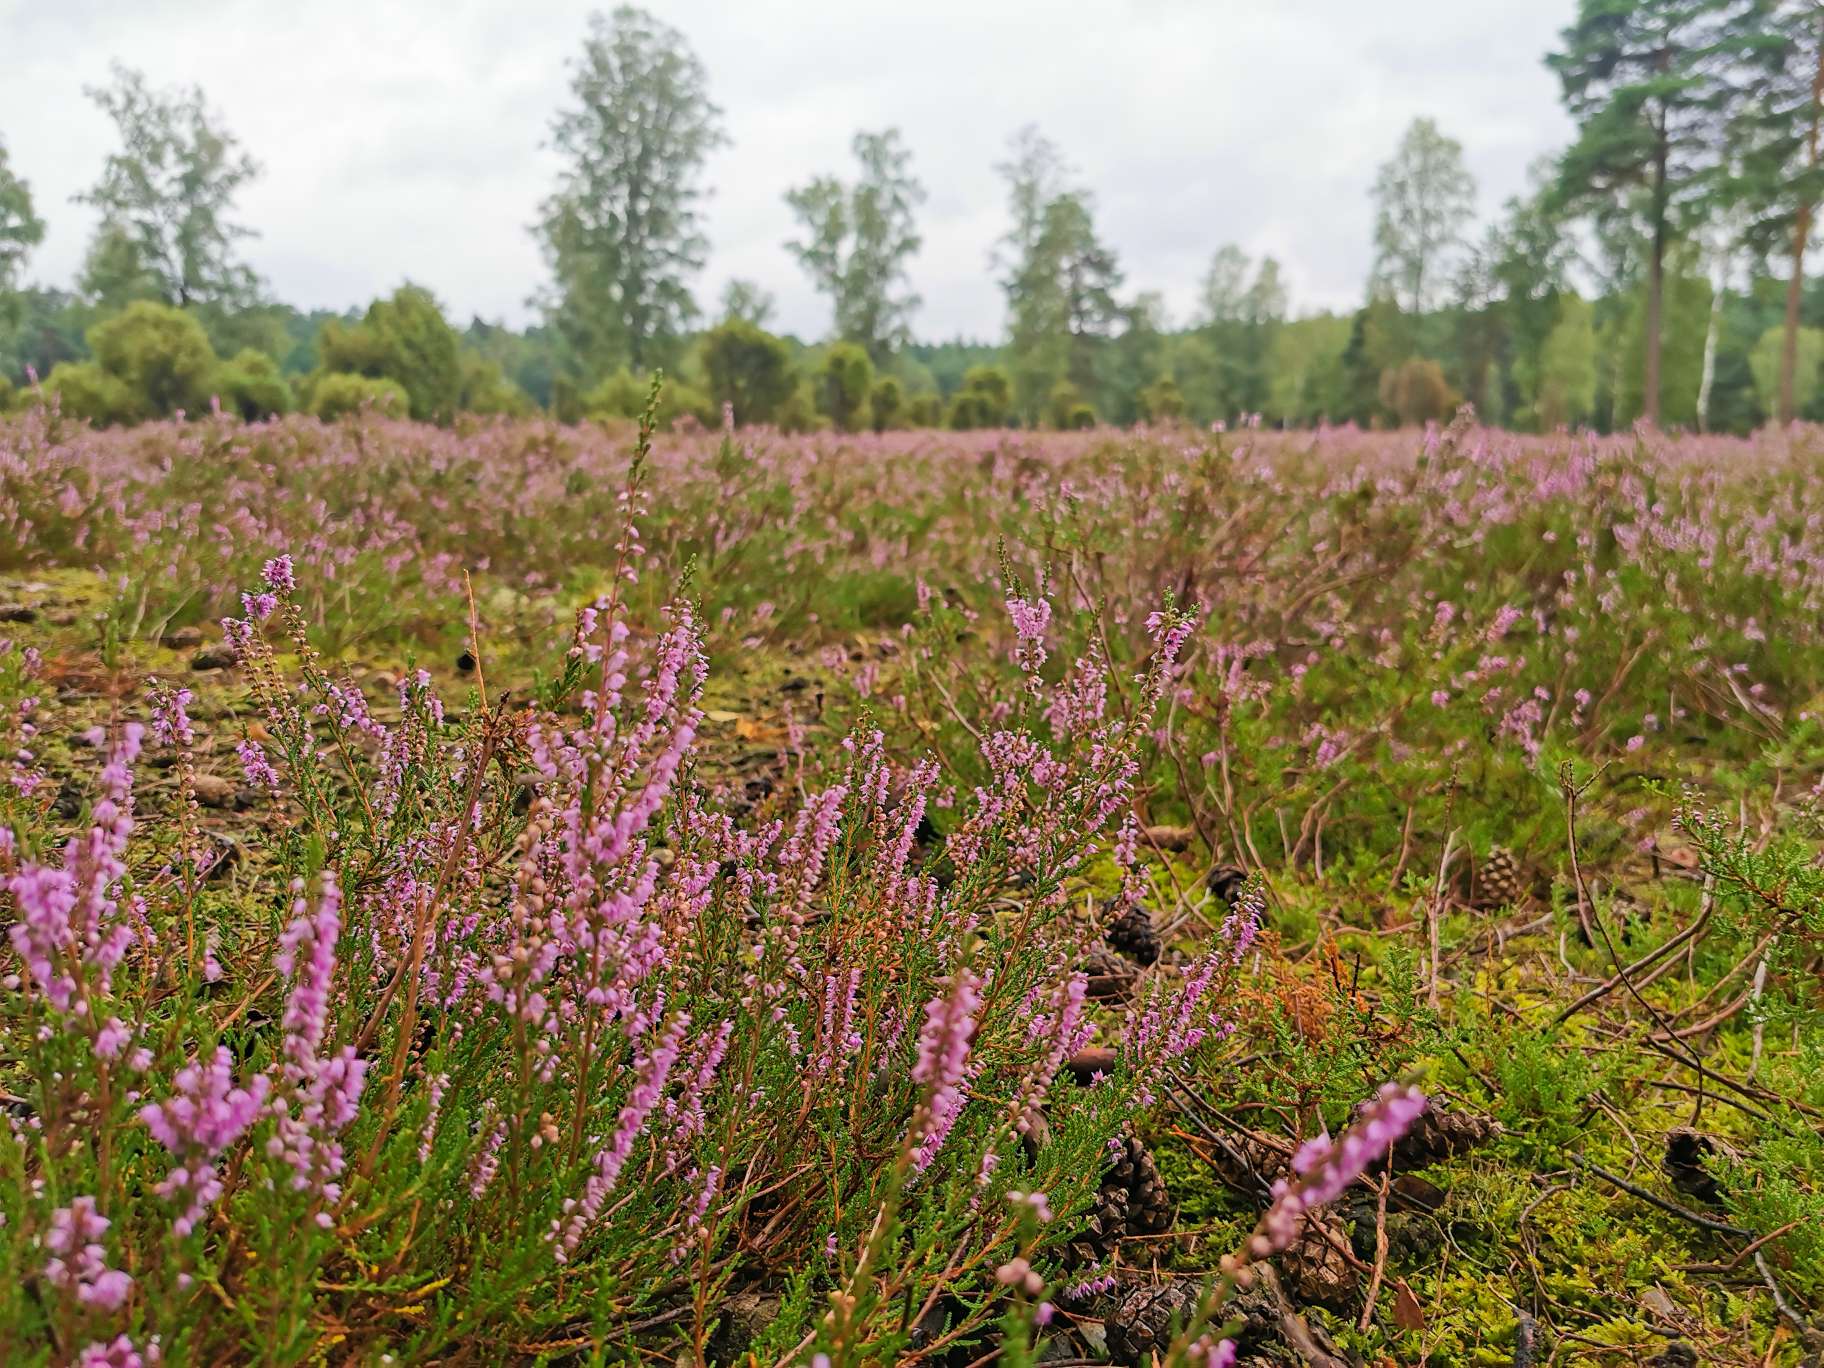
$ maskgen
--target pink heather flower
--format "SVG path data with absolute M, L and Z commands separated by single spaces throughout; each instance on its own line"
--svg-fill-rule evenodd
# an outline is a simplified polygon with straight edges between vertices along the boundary
M 139 1350 L 127 1335 L 123 1334 L 108 1343 L 91 1343 L 82 1350 L 75 1362 L 77 1368 L 148 1368 L 161 1362 L 162 1355 L 156 1338 L 148 1342 L 144 1350 Z
M 194 730 L 186 709 L 194 696 L 188 688 L 169 688 L 154 680 L 152 684 L 152 696 L 154 707 L 151 729 L 155 740 L 166 747 L 191 746 L 194 742 Z
M 1013 624 L 1016 637 L 1016 656 L 1021 669 L 1030 676 L 1034 677 L 1048 656 L 1043 641 L 1051 617 L 1051 605 L 1046 599 L 1029 600 L 1022 597 L 1009 596 L 1004 602 Z
M 1503 605 L 1497 612 L 1485 633 L 1485 641 L 1492 644 L 1506 636 L 1508 632 L 1524 615 L 1522 610 L 1511 605 Z
M 1247 1245 L 1248 1259 L 1258 1261 L 1285 1250 L 1297 1238 L 1305 1212 L 1334 1200 L 1405 1132 L 1429 1104 L 1425 1095 L 1413 1086 L 1389 1083 L 1358 1112 L 1355 1122 L 1337 1142 L 1322 1134 L 1305 1142 L 1292 1158 L 1293 1179 L 1281 1178 L 1273 1186 L 1274 1201 Z
M 116 1310 L 128 1297 L 134 1280 L 125 1272 L 108 1268 L 101 1238 L 112 1224 L 98 1213 L 93 1196 L 76 1196 L 69 1207 L 54 1210 L 50 1219 L 50 1228 L 43 1241 L 52 1256 L 44 1268 L 45 1278 L 54 1286 L 74 1293 L 80 1303 L 106 1310 Z
M 250 738 L 244 738 L 236 745 L 236 752 L 241 762 L 246 779 L 254 787 L 276 792 L 279 786 L 279 777 L 259 743 Z
M 278 606 L 279 600 L 277 596 L 269 591 L 256 594 L 242 593 L 241 598 L 242 606 L 249 622 L 266 622 Z
M 178 1072 L 175 1081 L 176 1095 L 169 1100 L 140 1108 L 139 1117 L 156 1140 L 183 1161 L 155 1189 L 159 1196 L 187 1201 L 187 1207 L 173 1225 L 179 1239 L 188 1235 L 223 1190 L 213 1161 L 259 1118 L 271 1082 L 265 1074 L 256 1075 L 244 1089 L 233 1084 L 233 1060 L 226 1047 L 218 1047 L 209 1061 L 193 1061 Z
M 687 1015 L 678 1014 L 665 1026 L 648 1054 L 635 1059 L 635 1082 L 619 1113 L 616 1129 L 608 1145 L 599 1151 L 581 1198 L 566 1198 L 563 1204 L 564 1220 L 552 1222 L 551 1237 L 555 1243 L 554 1256 L 560 1264 L 568 1261 L 615 1187 L 637 1139 L 661 1097 L 690 1020 Z
M 1207 1368 L 1232 1368 L 1238 1357 L 1237 1345 L 1233 1340 L 1225 1339 L 1214 1342 L 1210 1336 L 1204 1336 L 1186 1348 L 1186 1361 Z
M 139 752 L 144 729 L 135 722 L 122 728 L 100 777 L 101 795 L 93 808 L 91 829 L 66 844 L 60 867 L 28 863 L 6 878 L 4 885 L 17 906 L 17 918 L 8 935 L 29 976 L 55 1011 L 79 1017 L 88 1014 L 92 1003 L 109 995 L 112 973 L 136 935 L 119 902 L 119 880 L 126 874 L 125 855 L 132 826 L 132 765 Z
M 922 1123 L 913 1156 L 913 1168 L 921 1173 L 929 1167 L 965 1105 L 961 1086 L 966 1074 L 975 1014 L 980 1005 L 978 978 L 968 969 L 958 969 L 947 993 L 932 998 L 926 1005 L 926 1022 L 920 1036 L 917 1059 L 912 1071 L 913 1079 L 927 1087 L 926 1102 L 921 1111 Z
M 1020 1290 L 1031 1296 L 1036 1296 L 1044 1290 L 1044 1283 L 1039 1274 L 1031 1268 L 1029 1261 L 1022 1257 L 1016 1257 L 996 1269 L 996 1280 L 1004 1286 Z
M 1048 626 L 1052 610 L 1049 602 L 1045 599 L 1029 600 L 1022 597 L 1009 597 L 1006 601 L 1006 606 L 1013 623 L 1017 639 L 1023 643 L 1041 643 Z
M 287 595 L 295 591 L 296 583 L 292 557 L 288 554 L 282 554 L 265 562 L 262 568 L 262 581 L 268 589 L 276 593 Z
M 338 1178 L 344 1167 L 343 1151 L 334 1136 L 355 1118 L 368 1064 L 349 1045 L 334 1053 L 324 1053 L 340 928 L 340 889 L 332 875 L 325 870 L 316 911 L 309 911 L 298 882 L 292 920 L 280 938 L 274 967 L 292 982 L 282 1019 L 280 1085 L 271 1108 L 278 1121 L 266 1151 L 293 1168 L 293 1190 L 312 1192 L 327 1203 L 340 1197 Z
M 1046 1193 L 1037 1191 L 1029 1193 L 1017 1190 L 1012 1190 L 1007 1193 L 1008 1203 L 1015 1207 L 1026 1207 L 1030 1209 L 1041 1224 L 1048 1224 L 1053 1218 L 1053 1212 Z

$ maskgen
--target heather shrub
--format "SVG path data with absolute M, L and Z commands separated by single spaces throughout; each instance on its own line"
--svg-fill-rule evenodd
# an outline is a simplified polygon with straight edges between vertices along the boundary
M 678 602 L 652 637 L 632 631 L 618 588 L 579 614 L 560 676 L 537 707 L 490 699 L 482 683 L 457 722 L 421 673 L 400 680 L 396 720 L 382 722 L 311 646 L 290 557 L 277 557 L 227 627 L 262 719 L 239 742 L 244 778 L 281 812 L 251 922 L 217 935 L 208 849 L 196 828 L 189 691 L 162 686 L 106 736 L 85 832 L 57 851 L 21 785 L 0 802 L 17 992 L 6 1001 L 19 1107 L 0 1145 L 13 1279 L 0 1297 L 27 1344 L 131 1343 L 175 1357 L 310 1360 L 328 1349 L 434 1357 L 485 1338 L 526 1354 L 603 1345 L 612 1327 L 644 1320 L 701 1351 L 736 1280 L 792 1269 L 779 1342 L 883 1360 L 935 1331 L 917 1308 L 945 1296 L 937 1343 L 966 1341 L 997 1317 L 1005 1287 L 978 1270 L 1021 1258 L 1035 1287 L 1065 1275 L 1064 1245 L 1108 1140 L 1160 1086 L 1160 1070 L 1221 1037 L 1221 1004 L 1252 926 L 1242 921 L 1135 1008 L 1116 1063 L 1089 1087 L 1056 1076 L 1092 1033 L 1075 948 L 1088 933 L 1066 891 L 1129 801 L 1146 730 L 1101 709 L 1100 666 L 1084 662 L 1055 690 L 1043 681 L 1044 606 L 1010 597 L 1029 698 L 981 741 L 993 784 L 956 809 L 941 882 L 918 849 L 940 776 L 931 761 L 892 762 L 878 732 L 852 732 L 834 769 L 795 808 L 742 827 L 690 775 L 705 672 L 697 618 Z M 133 786 L 147 750 L 171 756 L 181 792 L 173 828 L 138 831 Z M 1142 697 L 1157 701 L 1188 625 L 1165 616 Z

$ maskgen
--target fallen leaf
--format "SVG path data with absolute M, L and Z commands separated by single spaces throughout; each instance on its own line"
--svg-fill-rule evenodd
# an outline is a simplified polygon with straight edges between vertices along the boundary
M 1423 1331 L 1425 1326 L 1424 1314 L 1417 1298 L 1403 1279 L 1396 1279 L 1393 1318 L 1396 1326 L 1405 1331 Z

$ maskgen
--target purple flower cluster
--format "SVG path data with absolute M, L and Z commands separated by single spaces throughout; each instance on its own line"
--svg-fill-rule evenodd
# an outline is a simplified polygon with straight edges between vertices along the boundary
M 292 983 L 282 1020 L 280 1080 L 270 1105 L 277 1122 L 267 1152 L 293 1169 L 292 1186 L 331 1204 L 339 1198 L 344 1159 L 340 1143 L 334 1138 L 356 1115 L 368 1065 L 350 1045 L 328 1054 L 324 1050 L 336 965 L 336 946 L 340 931 L 340 889 L 326 871 L 315 912 L 308 911 L 300 883 L 294 886 L 293 918 L 281 938 L 273 963 Z M 316 1219 L 325 1227 L 331 1221 L 326 1211 L 318 1211 Z
M 188 1236 L 223 1190 L 214 1161 L 260 1117 L 270 1085 L 267 1075 L 255 1075 L 244 1088 L 234 1085 L 232 1057 L 226 1048 L 218 1046 L 207 1062 L 200 1060 L 188 1064 L 176 1073 L 174 1098 L 142 1107 L 138 1115 L 156 1140 L 181 1161 L 155 1189 L 159 1196 L 187 1203 L 173 1225 L 178 1238 Z
M 925 1024 L 921 1032 L 912 1078 L 926 1087 L 926 1099 L 920 1111 L 912 1161 L 915 1171 L 927 1171 L 963 1109 L 965 1100 L 961 1086 L 966 1078 L 976 1013 L 980 1008 L 979 979 L 968 969 L 958 969 L 953 976 L 948 990 L 927 1002 Z
M 74 1017 L 91 1017 L 91 1008 L 109 995 L 113 973 L 135 938 L 135 931 L 120 905 L 119 882 L 126 873 L 125 856 L 133 825 L 132 766 L 140 750 L 144 727 L 134 722 L 121 728 L 100 777 L 100 793 L 89 830 L 66 845 L 60 867 L 26 863 L 5 880 L 19 912 L 8 938 L 35 986 L 55 1011 Z
M 45 1278 L 54 1286 L 73 1293 L 80 1303 L 106 1310 L 117 1309 L 130 1294 L 134 1280 L 126 1272 L 109 1268 L 101 1240 L 111 1223 L 99 1214 L 93 1197 L 79 1196 L 67 1207 L 54 1210 L 43 1243 L 52 1256 L 44 1268 Z
M 1273 1187 L 1274 1201 L 1246 1246 L 1249 1260 L 1264 1259 L 1289 1247 L 1297 1238 L 1307 1211 L 1339 1198 L 1348 1186 L 1408 1130 L 1429 1104 L 1425 1095 L 1411 1085 L 1385 1083 L 1375 1098 L 1359 1110 L 1355 1121 L 1338 1142 L 1323 1134 L 1306 1141 L 1292 1158 L 1293 1178 L 1278 1180 Z

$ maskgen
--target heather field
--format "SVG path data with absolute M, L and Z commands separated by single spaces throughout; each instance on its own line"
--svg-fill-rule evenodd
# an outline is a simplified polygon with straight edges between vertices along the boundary
M 98 432 L 41 404 L 0 423 L 0 1352 L 5 1364 L 1064 1364 L 1801 1365 L 1824 1352 L 1824 434 L 1519 436 L 1458 422 L 1425 430 L 780 433 L 464 418 L 448 429 L 380 418 L 167 421 Z

